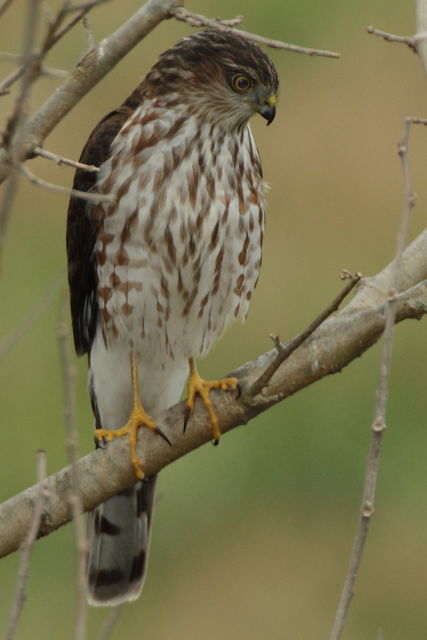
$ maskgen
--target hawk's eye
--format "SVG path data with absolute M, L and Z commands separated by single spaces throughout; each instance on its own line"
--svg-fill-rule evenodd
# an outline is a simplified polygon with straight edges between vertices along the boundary
M 244 93 L 248 91 L 252 88 L 252 80 L 248 77 L 242 74 L 236 74 L 232 79 L 232 84 L 234 89 L 240 93 Z

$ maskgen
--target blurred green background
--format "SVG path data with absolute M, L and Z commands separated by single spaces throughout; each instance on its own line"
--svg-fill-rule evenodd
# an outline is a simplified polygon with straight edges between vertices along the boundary
M 160 478 L 148 578 L 142 598 L 123 613 L 112 638 L 211 640 L 219 638 L 314 640 L 328 637 L 346 568 L 358 514 L 381 352 L 377 346 L 338 375 L 319 382 L 224 438 L 218 450 L 207 446 L 166 469 Z M 315 0 L 266 0 L 256 3 L 193 0 L 187 8 L 213 16 L 231 17 L 243 12 L 245 29 L 290 42 L 339 51 L 343 57 L 337 61 L 270 50 L 281 76 L 280 106 L 273 126 L 266 128 L 260 118 L 252 123 L 271 190 L 262 274 L 246 326 L 231 328 L 200 367 L 205 376 L 221 375 L 270 348 L 269 333 L 279 333 L 284 340 L 302 329 L 340 289 L 338 275 L 343 267 L 372 275 L 392 259 L 402 206 L 402 177 L 396 150 L 405 115 L 426 116 L 426 78 L 416 57 L 404 46 L 389 44 L 365 33 L 368 25 L 404 35 L 415 32 L 415 2 Z M 423 640 L 427 637 L 426 380 L 426 322 L 408 322 L 397 328 L 386 433 L 381 464 L 376 510 L 344 637 L 349 640 L 377 639 L 382 628 L 386 640 Z M 59 292 L 49 310 L 0 364 L 1 447 L 0 496 L 4 500 L 35 482 L 35 449 L 47 450 L 49 474 L 66 464 L 62 413 L 63 401 L 56 335 L 60 300 Z M 23 183 L 11 217 L 1 271 L 1 337 L 12 333 L 65 268 L 64 234 L 67 198 Z M 68 526 L 36 544 L 31 562 L 27 601 L 16 639 L 72 639 L 75 594 L 72 528 Z M 159 53 L 191 29 L 172 20 L 164 23 L 121 62 L 78 106 L 47 139 L 45 148 L 76 159 L 89 133 L 99 118 L 122 101 L 143 77 Z M 411 224 L 411 239 L 425 226 L 427 203 L 427 132 L 420 128 L 411 133 L 411 171 L 418 202 Z M 136 0 L 115 0 L 93 12 L 90 19 L 97 40 L 106 36 L 140 6 Z M 86 389 L 86 361 L 78 361 L 77 417 L 82 455 L 92 449 L 92 420 Z M 87 36 L 80 25 L 51 52 L 46 62 L 54 67 L 70 68 L 85 50 Z M 16 579 L 18 554 L 0 561 L 0 628 L 5 627 Z M 20 51 L 23 3 L 15 2 L 0 24 L 2 50 Z M 70 187 L 73 171 L 39 159 L 28 164 L 37 175 Z M 59 81 L 42 77 L 34 90 L 32 109 L 41 103 Z M 96 638 L 107 611 L 90 610 L 88 639 Z M 1 127 L 13 97 L 2 98 Z M 12 70 L 10 63 L 1 63 L 3 77 Z

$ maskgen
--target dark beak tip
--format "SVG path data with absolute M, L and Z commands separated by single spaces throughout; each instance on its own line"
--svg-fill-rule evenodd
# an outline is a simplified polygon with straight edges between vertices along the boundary
M 274 119 L 276 114 L 276 110 L 275 106 L 265 106 L 260 110 L 260 114 L 267 120 L 267 126 L 268 126 L 272 123 Z

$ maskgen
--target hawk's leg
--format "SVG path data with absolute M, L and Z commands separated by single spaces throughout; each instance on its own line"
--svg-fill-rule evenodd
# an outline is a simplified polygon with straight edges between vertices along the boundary
M 170 441 L 146 412 L 143 407 L 140 399 L 137 368 L 136 358 L 131 354 L 131 372 L 133 403 L 133 407 L 127 423 L 119 429 L 115 430 L 103 429 L 104 428 L 96 429 L 96 436 L 99 441 L 103 438 L 110 441 L 115 438 L 129 435 L 131 451 L 131 460 L 135 473 L 136 477 L 140 479 L 144 478 L 144 474 L 142 470 L 142 460 L 137 456 L 138 428 L 145 427 L 156 432 L 160 435 L 171 445 Z
M 212 405 L 210 398 L 210 391 L 214 389 L 220 389 L 225 390 L 238 388 L 238 382 L 236 378 L 225 378 L 213 381 L 206 381 L 199 376 L 194 360 L 191 356 L 189 359 L 190 375 L 188 384 L 187 415 L 187 420 L 185 421 L 184 430 L 186 426 L 188 418 L 193 411 L 196 395 L 200 395 L 209 414 L 212 432 L 214 440 L 214 444 L 218 444 L 221 433 L 219 426 L 218 419 Z

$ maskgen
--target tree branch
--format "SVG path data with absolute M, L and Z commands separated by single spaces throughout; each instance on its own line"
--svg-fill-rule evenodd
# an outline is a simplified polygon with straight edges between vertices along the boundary
M 255 396 L 245 394 L 276 357 L 277 350 L 273 349 L 231 373 L 238 378 L 243 392 L 239 398 L 228 392 L 217 392 L 212 395 L 222 433 L 243 424 L 272 405 L 324 377 L 337 372 L 373 345 L 384 331 L 389 275 L 392 265 L 388 265 L 382 272 L 360 284 L 355 297 L 339 314 L 327 320 L 316 331 L 275 373 L 268 386 Z M 146 430 L 140 435 L 139 452 L 144 461 L 144 470 L 148 476 L 212 439 L 209 418 L 199 402 L 185 434 L 182 433 L 186 403 L 182 402 L 164 412 L 158 419 L 158 424 L 174 444 L 171 448 L 160 438 Z M 120 439 L 80 459 L 76 464 L 81 486 L 83 509 L 87 510 L 132 485 L 135 479 L 129 453 L 128 439 Z M 427 229 L 406 250 L 403 255 L 401 281 L 402 293 L 396 297 L 396 322 L 409 318 L 419 319 L 427 313 Z M 33 516 L 37 488 L 37 484 L 0 505 L 0 557 L 9 554 L 18 548 Z M 71 520 L 71 510 L 66 498 L 71 484 L 70 466 L 47 478 L 50 499 L 44 511 L 38 536 L 46 535 Z

